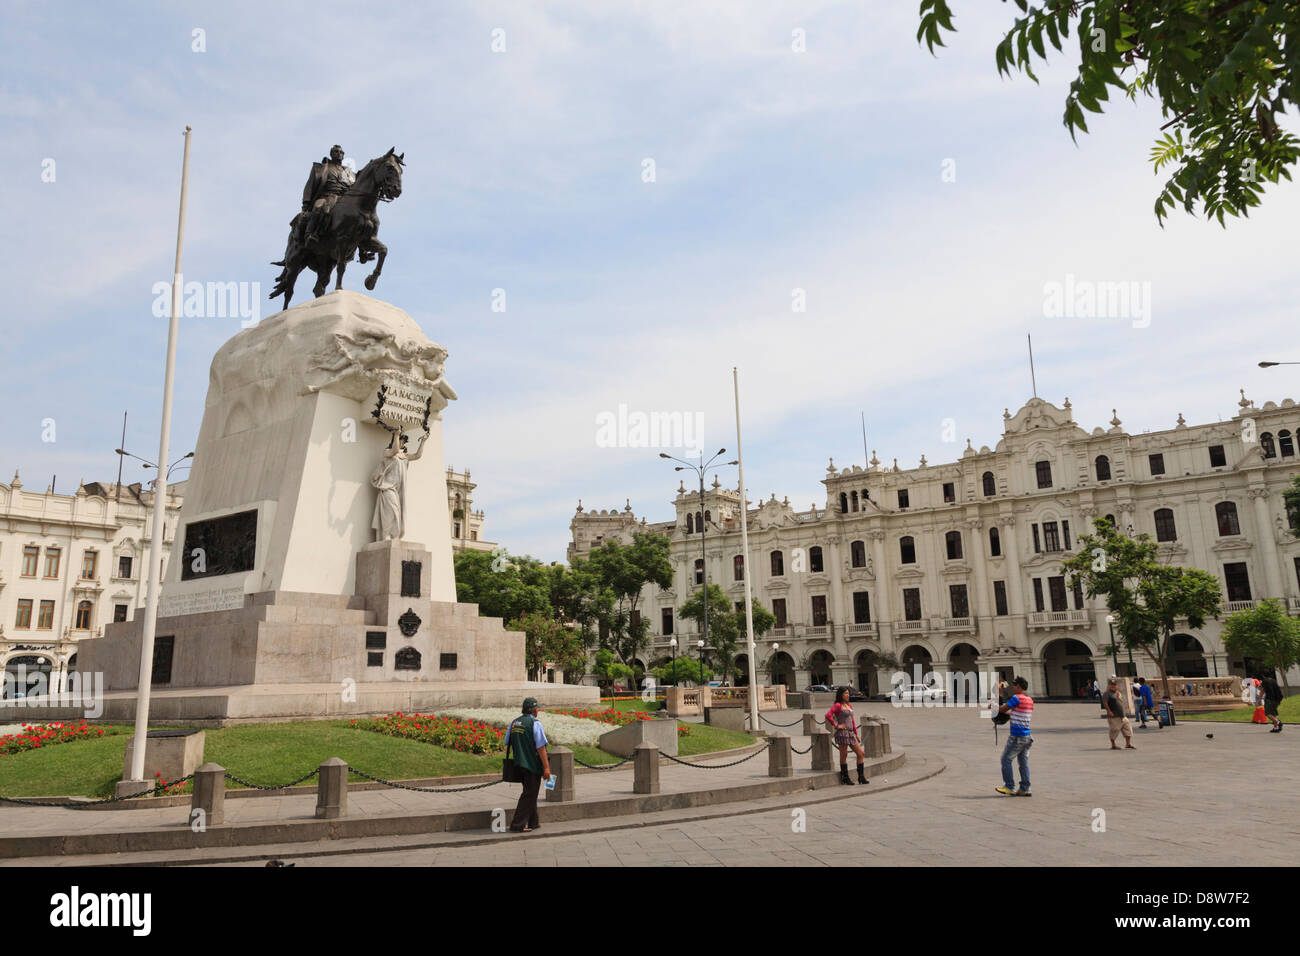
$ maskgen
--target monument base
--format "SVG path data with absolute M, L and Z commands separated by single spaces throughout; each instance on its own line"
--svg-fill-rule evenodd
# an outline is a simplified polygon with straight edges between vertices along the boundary
M 381 716 L 395 712 L 420 713 L 472 707 L 507 707 L 517 710 L 526 696 L 537 697 L 543 709 L 591 707 L 599 702 L 597 687 L 524 681 L 465 682 L 451 683 L 396 681 L 355 685 L 355 698 L 348 701 L 337 683 L 307 684 L 264 684 L 237 686 L 190 688 L 155 688 L 150 697 L 150 725 L 195 727 L 209 729 L 242 724 Z M 35 722 L 87 719 L 85 706 L 0 706 L 0 720 Z M 96 723 L 132 723 L 135 714 L 136 696 L 134 690 L 105 693 Z

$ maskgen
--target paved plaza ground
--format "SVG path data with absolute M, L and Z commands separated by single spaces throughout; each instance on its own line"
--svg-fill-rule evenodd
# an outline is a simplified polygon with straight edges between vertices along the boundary
M 1183 722 L 1172 728 L 1135 730 L 1135 751 L 1112 752 L 1095 704 L 1040 704 L 1035 711 L 1031 771 L 1033 798 L 1000 797 L 999 753 L 989 721 L 963 709 L 896 709 L 886 704 L 857 705 L 861 711 L 889 714 L 894 744 L 913 754 L 943 759 L 945 771 L 919 783 L 877 794 L 868 787 L 854 787 L 854 797 L 806 805 L 807 832 L 793 832 L 791 808 L 732 813 L 708 820 L 552 837 L 541 834 L 491 845 L 388 852 L 366 852 L 302 859 L 299 866 L 400 865 L 648 865 L 661 866 L 794 865 L 1004 865 L 1013 860 L 1029 865 L 1125 866 L 1294 865 L 1300 854 L 1300 725 L 1275 735 L 1253 725 Z M 1105 811 L 1105 832 L 1094 832 L 1097 809 Z
M 889 717 L 894 748 L 907 750 L 909 764 L 868 784 L 732 804 L 545 825 L 536 835 L 516 836 L 479 832 L 330 841 L 324 843 L 5 861 L 3 865 L 183 862 L 219 865 L 262 865 L 269 854 L 307 866 L 392 865 L 1003 865 L 1013 858 L 1028 865 L 1293 865 L 1300 853 L 1300 725 L 1275 735 L 1250 724 L 1182 722 L 1175 728 L 1136 730 L 1136 751 L 1112 752 L 1095 704 L 1060 703 L 1036 707 L 1031 764 L 1034 797 L 1027 799 L 998 796 L 1000 750 L 989 721 L 970 709 L 894 708 L 887 704 L 859 704 L 857 710 Z M 184 824 L 186 807 L 114 812 L 0 808 L 0 828 L 6 833 L 71 831 Z M 388 814 L 475 805 L 513 805 L 517 789 L 503 785 L 491 797 L 370 791 L 353 793 L 349 814 Z M 228 800 L 228 824 L 311 816 L 314 796 Z M 724 772 L 664 767 L 664 789 L 698 787 L 701 774 L 728 784 L 766 775 L 765 756 Z M 579 790 L 612 794 L 630 788 L 630 774 L 580 775 Z M 769 715 L 779 723 L 792 723 L 801 711 Z M 807 821 L 803 833 L 792 827 L 798 809 Z M 802 749 L 808 740 L 797 735 L 792 742 Z M 422 841 L 439 847 L 409 848 Z

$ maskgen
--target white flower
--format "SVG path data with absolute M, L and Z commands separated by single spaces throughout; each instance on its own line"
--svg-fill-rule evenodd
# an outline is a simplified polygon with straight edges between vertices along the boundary
M 599 736 L 618 728 L 611 724 L 567 715 L 548 713 L 543 710 L 537 715 L 550 742 L 563 745 L 598 746 Z M 494 727 L 504 729 L 520 714 L 517 710 L 510 708 L 459 708 L 438 711 L 438 715 L 480 721 Z

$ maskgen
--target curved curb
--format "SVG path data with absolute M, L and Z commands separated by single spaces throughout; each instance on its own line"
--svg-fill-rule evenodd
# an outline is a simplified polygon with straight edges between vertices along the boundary
M 135 861 L 129 862 L 77 863 L 85 867 L 193 866 L 264 861 L 274 859 L 309 859 L 315 857 L 342 856 L 360 853 L 379 853 L 429 849 L 450 849 L 578 836 L 625 830 L 677 825 L 714 819 L 766 813 L 795 806 L 807 806 L 886 793 L 932 779 L 946 770 L 947 764 L 937 753 L 922 757 L 926 764 L 933 762 L 937 765 L 914 778 L 863 791 L 836 787 L 825 795 L 812 798 L 812 790 L 803 790 L 761 798 L 770 805 L 738 808 L 731 804 L 714 804 L 714 811 L 670 816 L 672 810 L 650 811 L 665 816 L 661 819 L 646 819 L 642 813 L 611 818 L 607 825 L 565 828 L 563 824 L 547 826 L 544 831 L 533 834 L 497 833 L 466 839 L 423 841 L 390 846 L 344 847 L 321 846 L 311 850 L 267 852 L 209 858 Z

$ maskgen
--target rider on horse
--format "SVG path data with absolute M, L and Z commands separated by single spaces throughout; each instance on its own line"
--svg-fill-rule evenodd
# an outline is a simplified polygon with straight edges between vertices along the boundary
M 295 246 L 317 242 L 321 227 L 333 206 L 355 181 L 356 175 L 352 168 L 344 164 L 344 152 L 342 147 L 336 144 L 331 148 L 329 156 L 314 164 L 303 191 L 302 207 L 300 213 L 291 220 L 291 228 L 284 258 L 271 264 L 283 266 L 290 260 Z

